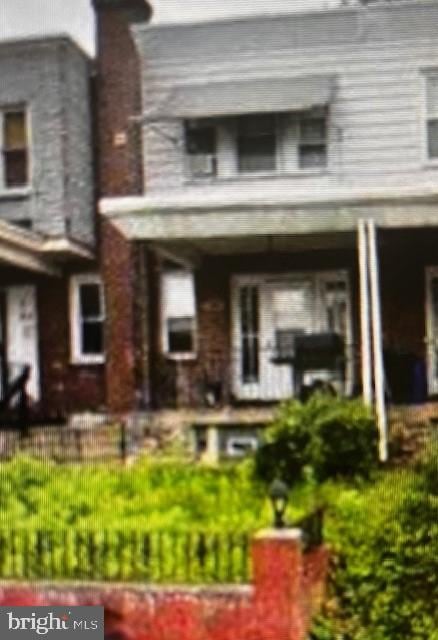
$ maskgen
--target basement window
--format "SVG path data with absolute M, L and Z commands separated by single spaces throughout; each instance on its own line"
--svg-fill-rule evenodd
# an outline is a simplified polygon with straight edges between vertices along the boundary
M 5 188 L 19 188 L 27 185 L 29 181 L 28 170 L 28 136 L 27 117 L 25 109 L 21 108 L 16 108 L 3 111 L 2 118 L 2 131 L 3 179 L 3 184 Z
M 163 352 L 169 357 L 176 359 L 194 358 L 196 350 L 196 309 L 193 273 L 188 271 L 175 271 L 165 271 L 162 276 L 162 336 Z
M 103 287 L 99 276 L 92 274 L 73 276 L 71 283 L 71 322 L 72 344 L 72 361 L 79 364 L 96 364 L 103 363 L 105 359 L 104 346 L 104 327 L 105 315 Z

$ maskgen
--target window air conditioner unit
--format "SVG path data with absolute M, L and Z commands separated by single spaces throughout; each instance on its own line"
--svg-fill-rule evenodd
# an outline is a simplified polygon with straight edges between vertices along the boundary
M 190 172 L 192 176 L 200 177 L 209 176 L 215 175 L 216 171 L 216 159 L 215 155 L 211 154 L 196 154 L 189 156 L 189 166 Z

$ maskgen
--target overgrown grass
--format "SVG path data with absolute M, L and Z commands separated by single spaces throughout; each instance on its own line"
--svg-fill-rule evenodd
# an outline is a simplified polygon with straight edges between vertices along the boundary
M 156 462 L 143 458 L 127 469 L 118 465 L 61 465 L 20 457 L 0 465 L 1 490 L 0 495 L 0 524 L 3 528 L 25 526 L 30 529 L 42 528 L 52 530 L 68 527 L 78 527 L 96 530 L 127 529 L 154 531 L 161 530 L 182 532 L 192 530 L 205 530 L 209 532 L 242 531 L 250 532 L 271 524 L 272 514 L 265 487 L 253 480 L 252 461 L 212 468 L 191 465 L 173 460 Z M 304 515 L 313 507 L 314 492 L 311 484 L 302 484 L 291 492 L 287 517 L 292 521 Z

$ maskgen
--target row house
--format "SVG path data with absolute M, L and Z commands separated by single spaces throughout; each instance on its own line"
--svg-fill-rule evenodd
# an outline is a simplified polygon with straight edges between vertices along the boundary
M 104 266 L 108 308 L 106 373 L 109 405 L 115 410 L 257 405 L 287 398 L 314 384 L 328 383 L 347 395 L 362 392 L 370 402 L 374 391 L 383 424 L 385 397 L 395 402 L 422 402 L 438 393 L 438 3 L 434 0 L 334 3 L 304 10 L 208 21 L 159 24 L 143 0 L 94 0 L 98 25 L 98 88 L 100 216 L 103 222 L 103 254 L 119 256 Z
M 0 42 L 0 382 L 0 414 L 17 405 L 16 393 L 24 380 L 34 418 L 41 420 L 61 419 L 73 411 L 98 410 L 105 404 L 103 326 L 104 314 L 103 289 L 96 271 L 96 226 L 94 200 L 90 106 L 90 85 L 92 66 L 88 57 L 66 36 Z

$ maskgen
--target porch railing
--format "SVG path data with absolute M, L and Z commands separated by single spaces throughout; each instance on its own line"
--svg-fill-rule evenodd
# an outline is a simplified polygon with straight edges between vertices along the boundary
M 161 356 L 155 361 L 152 374 L 151 389 L 153 408 L 162 408 L 186 406 L 213 408 L 240 402 L 258 402 L 283 400 L 294 395 L 293 363 L 280 362 L 276 359 L 277 351 L 273 346 L 268 345 L 258 349 L 256 353 L 245 353 L 240 349 L 224 352 L 212 349 L 204 349 L 201 345 L 195 359 L 172 359 Z M 359 368 L 359 353 L 355 345 L 347 345 L 341 367 L 337 366 L 331 370 L 321 368 L 307 371 L 303 378 L 305 388 L 318 381 L 331 386 L 335 392 L 351 395 L 355 392 L 355 381 Z

